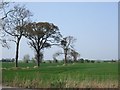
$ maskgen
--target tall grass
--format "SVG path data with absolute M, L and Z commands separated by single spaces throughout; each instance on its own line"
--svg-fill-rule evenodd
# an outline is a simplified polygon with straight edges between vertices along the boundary
M 98 79 L 94 76 L 89 77 L 89 78 L 84 75 L 78 75 L 74 77 L 69 75 L 60 75 L 57 77 L 52 77 L 48 80 L 44 80 L 41 78 L 40 77 L 40 73 L 36 73 L 36 77 L 32 79 L 28 78 L 30 79 L 23 77 L 22 79 L 18 76 L 20 75 L 16 75 L 13 80 L 7 83 L 8 86 L 16 87 L 29 88 L 117 88 L 118 86 L 118 81 L 116 80 L 109 79 L 105 79 L 101 78 L 101 80 Z
M 51 74 L 49 79 L 45 79 L 42 77 L 40 72 L 38 72 L 34 73 L 35 77 L 33 78 L 28 77 L 30 76 L 29 74 L 23 77 L 22 78 L 19 74 L 15 74 L 17 75 L 13 78 L 12 82 L 11 80 L 7 82 L 7 84 L 6 85 L 15 87 L 30 88 L 74 88 L 72 87 L 77 88 L 117 88 L 118 86 L 118 82 L 115 78 L 115 77 L 110 76 L 112 75 L 104 75 L 101 77 L 97 75 L 98 76 L 92 75 L 94 76 L 90 75 L 79 74 L 75 75 L 63 74 L 54 75 L 54 76 L 52 75 Z
M 85 64 L 77 63 L 73 65 L 74 64 L 69 64 L 66 66 L 61 65 L 63 64 L 43 64 L 39 67 L 41 68 L 33 68 L 34 66 L 34 64 L 29 64 L 29 68 L 25 68 L 28 67 L 28 64 L 18 64 L 21 66 L 18 68 L 13 68 L 13 62 L 12 64 L 11 62 L 9 67 L 9 63 L 5 63 L 4 62 L 3 67 L 7 69 L 3 69 L 2 72 L 2 81 L 3 85 L 8 86 L 18 87 L 27 88 L 76 88 L 114 88 L 114 87 L 117 88 L 118 86 L 118 68 L 117 63 L 109 63 L 111 64 L 105 63 L 99 63 L 91 64 L 93 63 Z

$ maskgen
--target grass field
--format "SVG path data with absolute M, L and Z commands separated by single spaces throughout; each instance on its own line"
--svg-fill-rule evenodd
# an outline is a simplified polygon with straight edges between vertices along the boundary
M 2 63 L 2 81 L 3 85 L 8 86 L 18 87 L 29 88 L 67 88 L 105 88 L 117 88 L 118 86 L 118 63 L 82 63 L 68 64 L 67 66 L 63 66 L 63 64 L 61 63 L 42 63 L 40 67 L 41 68 L 32 68 L 36 65 L 33 63 L 27 63 L 29 64 L 23 63 L 19 63 L 19 68 L 18 69 L 14 68 L 14 63 Z

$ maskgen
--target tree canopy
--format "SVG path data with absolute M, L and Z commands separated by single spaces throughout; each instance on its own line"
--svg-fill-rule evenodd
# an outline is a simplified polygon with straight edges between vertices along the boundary
M 60 41 L 61 33 L 60 35 L 59 28 L 57 26 L 52 23 L 44 22 L 32 22 L 34 23 L 30 23 L 25 26 L 25 30 L 26 32 L 25 37 L 29 39 L 29 40 L 28 44 L 33 48 L 34 48 L 35 51 L 37 55 L 37 64 L 39 67 L 40 59 L 40 54 L 41 50 L 44 50 L 42 49 L 50 47 L 53 45 L 51 44 L 58 43 Z

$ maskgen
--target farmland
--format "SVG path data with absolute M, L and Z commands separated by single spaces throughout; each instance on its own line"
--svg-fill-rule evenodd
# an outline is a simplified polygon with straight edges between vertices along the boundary
M 2 15 L 0 18 L 1 22 L 0 33 L 0 70 L 2 71 L 0 75 L 1 78 L 0 81 L 4 87 L 27 88 L 89 88 L 87 89 L 96 88 L 118 88 L 118 59 L 120 60 L 118 53 L 118 39 L 116 26 L 118 22 L 116 16 L 118 15 L 118 11 L 116 9 L 116 5 L 118 8 L 118 3 L 77 3 L 79 2 L 73 3 L 66 2 L 58 3 L 54 2 L 50 3 L 49 2 L 45 3 L 35 2 L 37 3 L 29 2 L 18 2 L 16 3 L 6 2 L 3 0 L 0 4 L 0 12 Z
M 26 88 L 57 88 L 55 87 L 62 88 L 114 88 L 118 87 L 118 63 L 108 63 L 102 62 L 100 63 L 74 63 L 68 64 L 65 66 L 64 67 L 63 63 L 42 63 L 39 68 L 33 68 L 35 65 L 35 63 L 19 63 L 19 68 L 14 68 L 14 63 L 2 63 L 2 82 L 3 86 L 19 87 Z

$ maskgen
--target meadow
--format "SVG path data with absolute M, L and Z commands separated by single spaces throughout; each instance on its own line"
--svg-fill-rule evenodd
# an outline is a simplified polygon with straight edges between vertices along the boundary
M 2 63 L 2 82 L 3 86 L 19 87 L 24 88 L 117 88 L 118 86 L 118 64 L 117 62 L 111 63 L 104 62 L 98 63 L 74 63 L 68 64 L 65 66 L 64 67 L 63 63 L 42 63 L 39 68 L 32 68 L 37 64 L 33 63 L 19 63 L 19 68 L 14 68 L 14 63 L 10 63 Z

